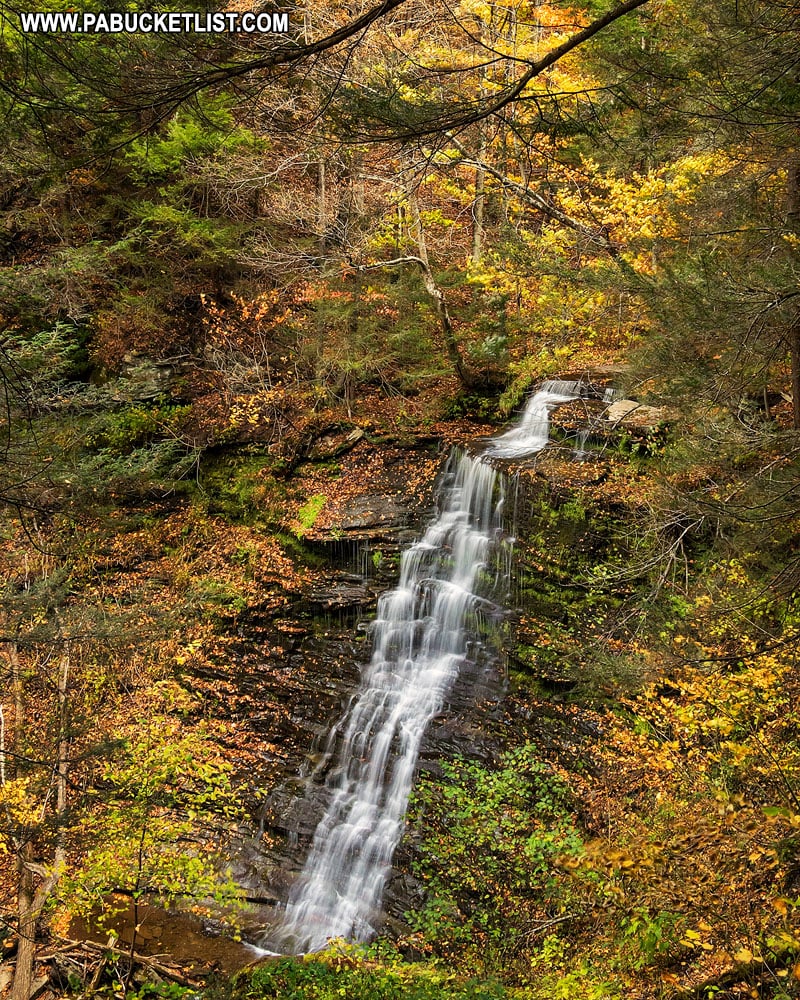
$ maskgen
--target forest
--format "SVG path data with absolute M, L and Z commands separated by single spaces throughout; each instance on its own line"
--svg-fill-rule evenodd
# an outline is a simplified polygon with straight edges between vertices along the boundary
M 0 0 L 0 952 L 0 994 L 11 999 L 275 1000 L 651 1000 L 800 997 L 800 5 L 790 0 L 303 0 L 169 0 L 145 11 L 135 0 Z M 367 760 L 341 713 L 380 672 L 377 650 L 400 643 L 392 616 L 416 571 L 424 610 L 407 627 L 427 644 L 445 641 L 427 602 L 443 572 L 461 572 L 461 536 L 435 534 L 479 488 L 493 514 L 466 542 L 475 595 L 458 628 L 465 645 L 439 659 L 467 664 L 431 708 L 416 741 L 390 851 L 365 932 L 319 932 L 323 943 L 270 931 L 301 883 L 340 770 L 335 747 Z M 540 399 L 546 436 L 530 454 L 502 445 Z M 112 15 L 165 14 L 159 29 L 110 31 Z M 34 31 L 27 14 L 58 15 Z

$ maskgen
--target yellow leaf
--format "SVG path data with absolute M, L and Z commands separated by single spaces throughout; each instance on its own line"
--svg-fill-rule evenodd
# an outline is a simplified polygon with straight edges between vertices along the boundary
M 746 948 L 742 948 L 735 953 L 733 957 L 735 962 L 742 963 L 747 963 L 751 962 L 754 956 L 750 950 Z

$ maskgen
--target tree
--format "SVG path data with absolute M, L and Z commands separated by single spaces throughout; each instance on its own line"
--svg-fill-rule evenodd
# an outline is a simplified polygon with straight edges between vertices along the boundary
M 75 858 L 83 860 L 101 845 L 139 863 L 139 880 L 105 862 L 104 881 L 94 878 L 95 903 L 117 889 L 167 899 L 181 893 L 206 893 L 221 885 L 209 846 L 223 837 L 233 808 L 226 772 L 209 741 L 177 732 L 173 713 L 183 710 L 163 686 L 150 692 L 151 724 L 160 710 L 161 770 L 141 750 L 128 718 L 139 706 L 133 692 L 144 648 L 164 637 L 147 614 L 137 615 L 87 584 L 93 549 L 108 528 L 97 508 L 105 489 L 98 488 L 98 470 L 111 492 L 125 488 L 120 466 L 130 459 L 138 490 L 143 465 L 153 458 L 151 411 L 131 408 L 120 415 L 101 406 L 99 417 L 90 407 L 99 400 L 84 383 L 73 382 L 81 355 L 74 325 L 58 324 L 33 336 L 7 335 L 3 355 L 6 431 L 2 506 L 17 516 L 3 520 L 0 647 L 0 850 L 12 856 L 15 875 L 15 898 L 3 901 L 4 917 L 14 926 L 17 943 L 13 999 L 28 1000 L 34 986 L 35 957 L 44 911 L 71 880 L 75 899 Z M 118 821 L 123 800 L 134 786 L 142 798 L 124 806 L 140 825 L 139 853 L 126 853 L 132 825 Z M 187 841 L 213 813 L 219 823 L 202 852 L 187 850 Z M 184 837 L 180 859 L 170 845 Z M 74 412 L 89 405 L 88 419 Z M 159 480 L 167 470 L 163 464 L 156 471 Z
M 595 61 L 594 66 L 610 87 L 604 128 L 616 138 L 613 156 L 594 165 L 608 177 L 606 225 L 617 243 L 630 247 L 626 257 L 638 275 L 636 283 L 658 326 L 644 343 L 644 363 L 660 374 L 664 366 L 654 358 L 662 343 L 664 359 L 682 356 L 695 376 L 690 385 L 711 399 L 739 399 L 783 378 L 780 370 L 788 362 L 790 386 L 800 385 L 795 332 L 797 271 L 795 226 L 797 122 L 800 117 L 793 32 L 795 6 L 772 0 L 766 3 L 724 3 L 706 11 L 673 9 L 656 19 L 644 16 L 637 31 L 621 25 L 614 50 L 602 38 L 591 57 L 613 67 L 614 78 Z M 626 189 L 619 149 L 636 165 L 635 181 Z M 800 426 L 798 394 L 792 391 L 794 427 Z M 624 84 L 613 82 L 623 68 L 629 74 Z M 682 377 L 673 364 L 668 380 Z M 621 209 L 614 221 L 614 198 Z
M 0 849 L 13 856 L 16 875 L 16 958 L 12 1000 L 28 1000 L 33 988 L 36 952 L 44 909 L 56 897 L 86 914 L 112 908 L 114 894 L 124 893 L 136 908 L 144 898 L 165 905 L 178 898 L 215 899 L 221 904 L 236 904 L 238 897 L 215 848 L 229 836 L 240 809 L 229 782 L 230 768 L 206 733 L 199 730 L 182 731 L 181 717 L 189 697 L 168 679 L 151 686 L 146 704 L 126 692 L 135 689 L 142 651 L 136 647 L 158 637 L 118 612 L 75 599 L 69 564 L 42 551 L 34 563 L 28 550 L 5 547 L 14 574 L 4 587 L 0 634 L 3 688 L 10 693 L 0 701 Z
M 109 123 L 117 130 L 116 146 L 170 118 L 177 109 L 203 92 L 234 86 L 253 98 L 274 74 L 331 54 L 335 73 L 332 87 L 324 88 L 320 108 L 326 108 L 337 97 L 337 135 L 350 141 L 406 141 L 466 126 L 497 114 L 519 99 L 537 76 L 619 19 L 644 5 L 649 0 L 626 0 L 576 30 L 543 57 L 521 60 L 525 70 L 498 90 L 477 100 L 453 101 L 453 77 L 469 76 L 477 67 L 418 66 L 431 94 L 424 103 L 406 100 L 396 86 L 381 94 L 356 82 L 353 87 L 340 87 L 366 30 L 383 25 L 389 14 L 412 0 L 384 0 L 349 21 L 337 7 L 327 9 L 336 26 L 312 39 L 294 30 L 284 39 L 240 44 L 238 39 L 222 39 L 217 50 L 173 34 L 152 40 L 114 34 L 97 46 L 89 35 L 52 38 L 47 35 L 20 36 L 17 20 L 20 13 L 9 8 L 4 16 L 11 29 L 3 52 L 6 68 L 3 89 L 13 106 L 20 104 L 33 118 L 49 143 L 66 141 L 64 125 L 74 114 L 93 124 L 99 149 L 109 142 Z M 295 131 L 306 124 L 278 111 L 273 122 Z M 484 45 L 486 57 L 495 58 L 490 46 Z M 36 67 L 36 74 L 24 74 L 24 67 Z M 129 72 L 132 64 L 140 71 L 133 78 Z M 440 83 L 450 79 L 442 94 Z

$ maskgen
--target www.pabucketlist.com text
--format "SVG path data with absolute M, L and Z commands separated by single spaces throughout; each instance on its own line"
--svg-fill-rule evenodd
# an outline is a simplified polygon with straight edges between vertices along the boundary
M 20 27 L 23 33 L 63 33 L 67 34 L 126 33 L 165 34 L 194 33 L 286 33 L 289 29 L 288 12 L 259 13 L 249 12 L 175 12 L 163 13 L 147 11 L 108 12 L 74 11 L 19 12 Z

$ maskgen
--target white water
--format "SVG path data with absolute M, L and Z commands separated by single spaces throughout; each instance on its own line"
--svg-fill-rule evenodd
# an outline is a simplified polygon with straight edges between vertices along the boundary
M 542 450 L 549 440 L 550 413 L 555 406 L 579 397 L 582 390 L 582 383 L 574 381 L 548 381 L 530 398 L 519 424 L 505 433 L 493 439 L 486 453 L 501 458 L 519 458 Z
M 479 458 L 451 453 L 438 495 L 440 510 L 421 538 L 402 554 L 399 587 L 381 597 L 374 627 L 374 652 L 349 711 L 336 727 L 342 732 L 337 765 L 326 782 L 331 799 L 314 835 L 309 856 L 286 907 L 281 925 L 269 936 L 268 947 L 294 953 L 320 950 L 332 936 L 363 940 L 373 935 L 392 858 L 400 839 L 423 734 L 434 717 L 442 711 L 461 667 L 480 655 L 480 640 L 475 627 L 494 607 L 487 598 L 497 584 L 497 574 L 490 564 L 502 536 L 502 484 L 494 467 Z M 542 449 L 547 442 L 550 409 L 580 393 L 579 383 L 546 383 L 528 404 L 520 426 L 492 440 L 485 455 L 516 458 Z

